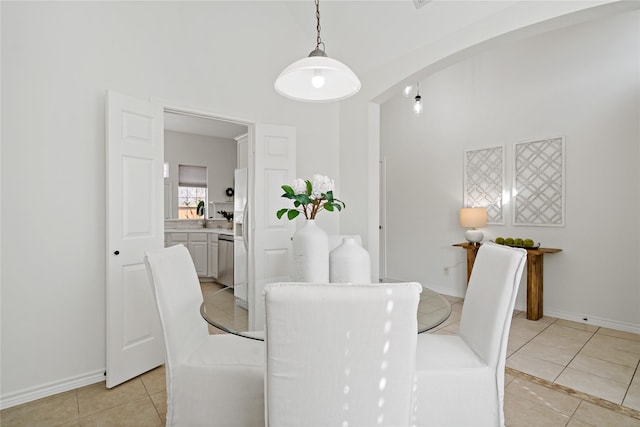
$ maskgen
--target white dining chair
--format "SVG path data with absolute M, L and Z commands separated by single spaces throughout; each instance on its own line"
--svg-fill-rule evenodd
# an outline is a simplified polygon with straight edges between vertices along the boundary
M 200 315 L 199 309 L 203 299 L 195 268 L 188 250 L 182 244 L 146 253 L 145 261 L 151 281 L 164 335 L 166 363 L 167 426 L 225 426 L 251 427 L 264 426 L 264 342 L 229 334 L 209 335 L 207 325 Z
M 526 259 L 526 250 L 486 243 L 479 248 L 464 301 L 458 335 L 421 334 L 418 338 L 416 362 L 417 391 L 416 398 L 416 426 L 504 426 L 504 372 L 508 337 L 516 297 Z
M 280 283 L 267 285 L 265 289 L 266 317 L 266 425 L 270 427 L 292 427 L 337 426 L 360 427 L 409 426 L 412 414 L 412 389 L 414 385 L 415 348 L 417 337 L 417 309 L 422 286 L 416 283 L 372 284 L 355 285 L 341 284 Z

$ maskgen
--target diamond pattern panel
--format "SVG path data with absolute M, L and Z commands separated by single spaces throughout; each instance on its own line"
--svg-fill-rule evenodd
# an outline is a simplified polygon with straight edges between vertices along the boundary
M 502 198 L 504 182 L 504 150 L 502 146 L 497 146 L 485 149 L 464 151 L 465 159 L 464 205 L 468 207 L 486 207 L 488 223 L 495 224 L 504 224 L 503 207 L 503 202 Z
M 564 141 L 562 137 L 515 144 L 514 195 L 514 225 L 531 225 L 564 226 Z

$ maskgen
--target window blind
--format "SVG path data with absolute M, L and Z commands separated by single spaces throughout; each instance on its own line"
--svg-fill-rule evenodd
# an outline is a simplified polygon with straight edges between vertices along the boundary
M 196 187 L 207 188 L 207 171 L 206 167 L 195 166 L 187 165 L 179 165 L 179 186 L 184 187 Z

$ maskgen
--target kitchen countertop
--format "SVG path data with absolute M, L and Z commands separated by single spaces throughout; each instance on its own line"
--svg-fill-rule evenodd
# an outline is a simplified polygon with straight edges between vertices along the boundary
M 181 233 L 179 232 L 200 233 L 211 233 L 229 235 L 233 235 L 233 230 L 229 229 L 217 228 L 165 228 L 165 233 L 172 232 L 176 232 Z

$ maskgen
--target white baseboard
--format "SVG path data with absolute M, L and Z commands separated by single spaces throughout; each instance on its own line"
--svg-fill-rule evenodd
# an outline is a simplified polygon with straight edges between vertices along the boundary
M 0 396 L 0 409 L 4 409 L 53 395 L 71 390 L 88 385 L 94 384 L 105 380 L 104 371 L 106 370 L 102 369 L 96 371 L 52 382 L 10 393 Z
M 552 317 L 600 327 L 604 327 L 616 330 L 638 334 L 640 334 L 640 325 L 623 322 L 582 314 L 578 314 L 555 310 L 547 308 L 544 308 L 543 312 L 544 316 Z M 516 304 L 516 309 L 523 311 L 526 311 L 526 304 Z

